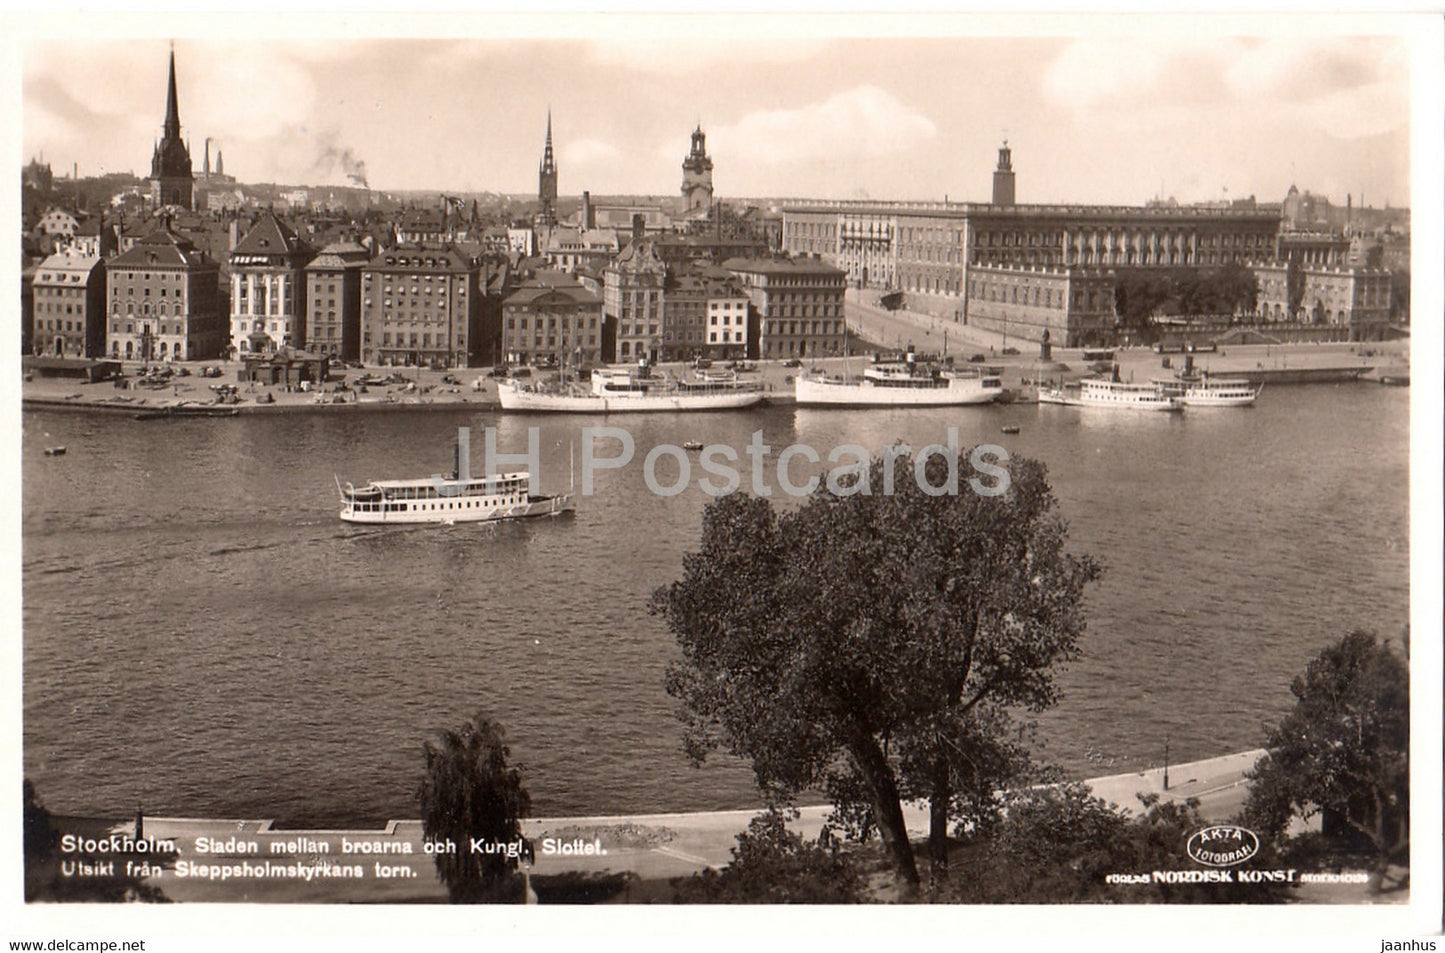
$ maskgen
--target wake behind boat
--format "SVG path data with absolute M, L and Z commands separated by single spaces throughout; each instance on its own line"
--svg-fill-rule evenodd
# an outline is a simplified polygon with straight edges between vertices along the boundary
M 546 385 L 506 381 L 498 383 L 499 400 L 503 410 L 549 412 L 604 413 L 652 411 L 689 411 L 743 408 L 759 404 L 764 398 L 763 383 L 754 379 L 715 375 L 693 380 L 651 376 L 648 367 L 599 369 L 592 372 L 590 386 L 585 388 L 576 382 Z
M 951 406 L 989 403 L 998 399 L 1003 392 L 1002 380 L 996 375 L 945 370 L 917 361 L 910 352 L 906 360 L 877 363 L 865 369 L 862 378 L 853 380 L 819 374 L 799 376 L 794 383 L 797 406 L 885 407 L 890 406 Z

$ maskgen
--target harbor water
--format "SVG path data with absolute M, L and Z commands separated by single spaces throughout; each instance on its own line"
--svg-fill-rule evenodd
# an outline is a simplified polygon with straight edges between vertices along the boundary
M 1264 728 L 1290 707 L 1289 681 L 1320 648 L 1357 626 L 1400 638 L 1408 615 L 1408 391 L 1357 383 L 1267 389 L 1254 408 L 1161 414 L 1031 405 L 868 411 L 774 407 L 741 412 L 588 417 L 480 413 L 314 414 L 138 421 L 122 415 L 29 411 L 23 415 L 24 768 L 49 807 L 61 813 L 272 817 L 287 825 L 371 824 L 415 814 L 424 739 L 484 708 L 505 725 L 539 815 L 606 814 L 737 808 L 758 803 L 748 766 L 720 753 L 699 770 L 687 761 L 663 672 L 677 652 L 663 624 L 645 611 L 650 592 L 680 575 L 682 555 L 696 547 L 705 494 L 694 453 L 690 487 L 671 497 L 648 492 L 642 460 L 650 447 L 693 440 L 731 445 L 741 457 L 755 430 L 774 449 L 803 442 L 825 456 L 836 445 L 942 444 L 951 425 L 963 444 L 992 443 L 1045 462 L 1075 551 L 1095 553 L 1107 572 L 1088 593 L 1084 655 L 1063 674 L 1060 704 L 1038 717 L 1037 754 L 1080 777 L 1131 771 L 1163 760 L 1194 760 L 1261 745 Z M 457 427 L 470 427 L 474 469 L 481 470 L 485 428 L 495 428 L 500 450 L 521 453 L 536 426 L 544 492 L 565 491 L 584 427 L 625 427 L 637 448 L 630 466 L 601 471 L 574 516 L 528 523 L 380 528 L 340 523 L 335 482 L 424 476 L 449 470 Z M 656 479 L 674 483 L 678 461 L 662 457 Z M 794 482 L 819 468 L 794 460 Z M 764 474 L 785 506 L 771 462 Z

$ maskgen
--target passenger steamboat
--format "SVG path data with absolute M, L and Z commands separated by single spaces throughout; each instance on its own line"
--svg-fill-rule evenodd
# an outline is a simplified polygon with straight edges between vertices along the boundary
M 596 413 L 654 411 L 693 411 L 743 408 L 759 404 L 765 396 L 761 381 L 731 376 L 724 379 L 712 374 L 706 379 L 690 380 L 651 376 L 648 367 L 593 370 L 588 389 L 575 382 L 551 386 L 504 381 L 498 384 L 499 401 L 503 410 L 518 411 Z
M 336 479 L 341 504 L 340 519 L 347 522 L 368 524 L 419 523 L 451 524 L 555 516 L 572 512 L 575 507 L 571 494 L 547 495 L 530 493 L 530 473 L 518 472 L 475 478 L 463 469 L 463 447 L 459 444 L 456 450 L 456 469 L 448 476 L 435 475 L 417 479 L 372 481 L 359 488 Z
M 1179 378 L 1154 381 L 1164 393 L 1179 398 L 1185 407 L 1238 407 L 1253 405 L 1264 384 L 1255 385 L 1245 379 L 1227 379 L 1211 378 L 1206 374 L 1194 379 L 1183 379 Z
M 1138 384 L 1102 379 L 1087 379 L 1080 382 L 1077 390 L 1070 388 L 1049 388 L 1039 390 L 1039 403 L 1089 407 L 1098 407 L 1127 410 L 1176 411 L 1182 410 L 1184 406 L 1182 397 L 1170 395 L 1159 383 Z
M 998 399 L 1003 392 L 1001 377 L 980 372 L 970 373 L 945 370 L 916 361 L 910 353 L 906 361 L 878 363 L 865 369 L 862 379 L 850 381 L 844 378 L 819 374 L 799 376 L 795 382 L 795 398 L 798 406 L 874 407 L 899 406 L 951 406 L 989 403 Z

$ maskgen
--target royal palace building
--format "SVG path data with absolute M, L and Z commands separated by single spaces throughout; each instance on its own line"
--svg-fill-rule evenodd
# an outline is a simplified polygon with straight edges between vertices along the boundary
M 1048 330 L 1052 340 L 1068 347 L 1108 342 L 1115 336 L 1114 284 L 1126 270 L 1185 267 L 1202 268 L 1276 262 L 1282 222 L 1278 211 L 1253 207 L 1030 205 L 1014 203 L 1012 157 L 1006 146 L 1000 152 L 993 202 L 792 201 L 784 203 L 783 250 L 798 255 L 817 254 L 845 271 L 850 287 L 904 292 L 909 308 L 1036 341 Z

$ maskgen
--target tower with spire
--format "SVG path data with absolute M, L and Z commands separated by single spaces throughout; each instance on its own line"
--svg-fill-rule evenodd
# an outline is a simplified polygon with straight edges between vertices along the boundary
M 709 209 L 712 203 L 713 191 L 712 176 L 713 162 L 706 152 L 705 137 L 699 122 L 691 136 L 691 150 L 682 163 L 683 177 L 681 190 L 684 201 L 684 212 L 690 212 L 700 209 Z
M 539 181 L 538 198 L 541 205 L 541 217 L 550 222 L 555 221 L 556 207 L 558 191 L 557 172 L 553 149 L 551 116 L 549 107 L 547 118 L 547 130 L 543 156 L 539 165 Z
M 993 174 L 993 193 L 992 204 L 1002 206 L 1011 206 L 1015 204 L 1015 176 L 1011 162 L 1011 152 L 1006 138 L 998 152 L 998 165 Z
M 189 151 L 180 134 L 174 50 L 172 46 L 170 55 L 166 111 L 161 138 L 155 145 L 151 167 L 150 184 L 151 203 L 154 208 L 175 207 L 189 209 L 193 207 L 194 176 Z

